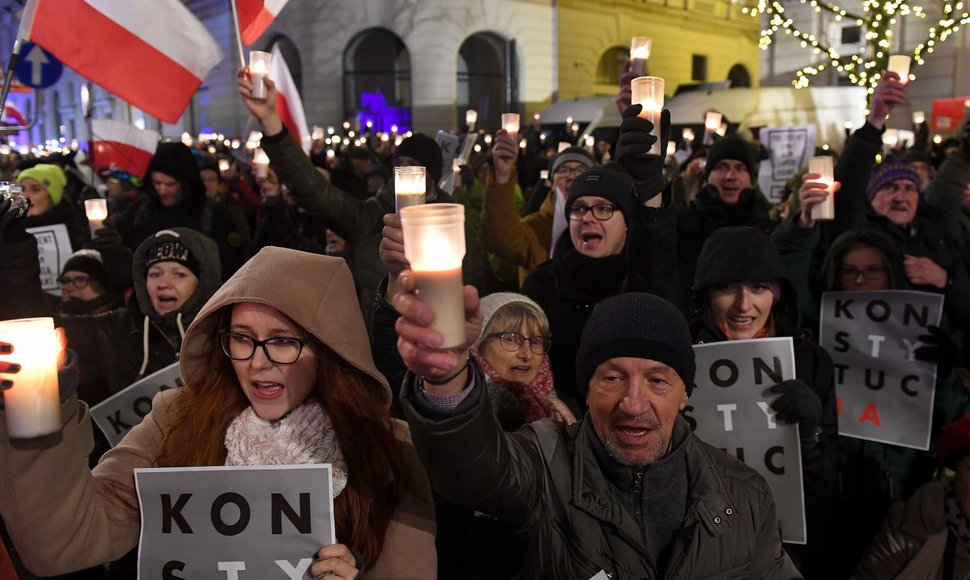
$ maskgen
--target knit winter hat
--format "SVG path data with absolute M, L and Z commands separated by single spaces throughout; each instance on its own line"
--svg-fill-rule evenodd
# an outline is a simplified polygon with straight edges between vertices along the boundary
M 550 169 L 550 175 L 554 174 L 560 165 L 569 162 L 577 162 L 582 164 L 591 169 L 596 163 L 584 148 L 573 146 L 564 150 L 553 159 Z
M 696 367 L 691 336 L 687 321 L 677 308 L 669 302 L 651 294 L 629 292 L 605 299 L 596 306 L 586 324 L 581 337 L 576 363 L 578 385 L 584 394 L 588 391 L 590 380 L 598 366 L 609 359 L 620 357 L 634 357 L 658 361 L 674 369 L 683 381 L 688 395 L 692 392 Z
M 157 263 L 170 261 L 180 263 L 199 277 L 200 270 L 197 258 L 191 254 L 187 248 L 180 240 L 180 234 L 172 230 L 161 230 L 153 236 L 151 246 L 147 249 L 145 265 L 146 269 Z
M 483 317 L 482 324 L 479 335 L 473 346 L 477 348 L 483 339 L 484 333 L 493 315 L 506 305 L 518 302 L 526 303 L 536 308 L 539 312 L 543 312 L 541 307 L 531 299 L 524 295 L 512 292 L 498 292 L 487 295 L 480 300 L 480 307 Z
M 63 170 L 59 166 L 52 164 L 39 164 L 20 172 L 17 178 L 17 183 L 21 183 L 26 179 L 33 179 L 42 185 L 50 196 L 54 205 L 59 204 L 63 197 L 63 192 L 67 182 L 66 176 Z
M 71 255 L 65 264 L 61 271 L 62 275 L 69 271 L 74 271 L 83 273 L 89 276 L 95 280 L 106 290 L 110 290 L 110 282 L 108 272 L 103 264 L 101 254 L 97 250 L 89 249 L 82 249 Z
M 874 169 L 869 181 L 867 189 L 867 199 L 871 201 L 879 190 L 885 187 L 894 181 L 901 179 L 908 180 L 915 184 L 917 190 L 921 195 L 921 182 L 919 176 L 908 162 L 901 161 L 891 161 L 880 165 Z
M 722 160 L 734 160 L 742 162 L 747 168 L 752 180 L 757 177 L 755 151 L 753 145 L 740 137 L 733 135 L 715 142 L 708 150 L 705 176 L 707 180 L 713 168 Z
M 575 179 L 569 189 L 569 193 L 564 210 L 568 219 L 569 208 L 579 198 L 585 196 L 596 196 L 604 198 L 616 205 L 623 215 L 628 227 L 631 223 L 634 197 L 633 190 L 634 183 L 632 177 L 628 174 L 611 170 L 601 166 L 597 166 L 590 169 Z
M 428 174 L 436 184 L 441 179 L 442 167 L 442 153 L 440 148 L 435 140 L 421 133 L 416 133 L 409 137 L 403 140 L 400 145 L 396 147 L 395 157 L 406 156 L 415 159 L 418 163 L 426 168 Z

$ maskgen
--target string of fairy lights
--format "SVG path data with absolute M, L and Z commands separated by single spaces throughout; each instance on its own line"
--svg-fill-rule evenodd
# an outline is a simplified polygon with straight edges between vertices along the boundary
M 766 24 L 760 33 L 759 46 L 764 50 L 770 46 L 779 31 L 798 40 L 803 48 L 809 49 L 816 55 L 820 55 L 819 61 L 796 71 L 792 84 L 797 88 L 808 87 L 813 77 L 830 68 L 845 74 L 853 84 L 867 88 L 868 94 L 872 93 L 887 63 L 894 37 L 893 28 L 900 19 L 910 17 L 926 20 L 927 14 L 921 6 L 901 0 L 863 0 L 861 14 L 856 14 L 830 2 L 815 0 L 799 0 L 801 4 L 808 5 L 817 13 L 828 12 L 836 22 L 853 22 L 864 29 L 866 40 L 856 53 L 842 54 L 824 38 L 802 31 L 786 10 L 782 0 L 756 0 L 753 5 L 743 5 L 740 11 L 753 17 L 767 16 Z M 926 39 L 916 45 L 912 55 L 914 65 L 924 64 L 924 57 L 970 21 L 970 16 L 962 0 L 942 0 L 942 12 L 938 22 L 929 28 Z

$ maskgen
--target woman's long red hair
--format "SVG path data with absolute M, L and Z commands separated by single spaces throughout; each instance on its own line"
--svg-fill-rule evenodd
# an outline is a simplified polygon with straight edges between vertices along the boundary
M 396 507 L 412 483 L 400 451 L 401 444 L 395 437 L 382 385 L 365 373 L 351 366 L 324 345 L 315 343 L 319 358 L 317 393 L 331 420 L 348 472 L 348 484 L 334 502 L 337 540 L 360 552 L 368 566 L 372 566 L 382 551 L 386 529 Z M 229 425 L 250 404 L 237 381 L 229 360 L 216 345 L 209 354 L 208 371 L 199 383 L 186 386 L 171 424 L 176 426 L 164 438 L 156 464 L 161 467 L 210 466 L 224 465 L 227 454 L 224 441 Z M 219 317 L 227 321 L 231 306 Z

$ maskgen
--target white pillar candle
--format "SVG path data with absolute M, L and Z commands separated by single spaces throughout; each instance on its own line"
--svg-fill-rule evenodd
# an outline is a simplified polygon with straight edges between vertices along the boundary
M 549 179 L 549 170 L 545 169 L 544 170 L 540 170 L 540 178 L 543 182 Z
M 819 221 L 829 221 L 834 220 L 835 215 L 833 186 L 834 182 L 834 173 L 833 158 L 830 156 L 820 156 L 809 159 L 808 172 L 820 175 L 815 181 L 826 184 L 828 196 L 824 202 L 812 207 L 810 216 L 812 220 Z
M 405 255 L 415 275 L 418 298 L 430 306 L 435 312 L 431 327 L 443 335 L 442 349 L 458 347 L 466 342 L 465 321 L 462 281 L 462 260 L 465 254 L 464 221 L 464 206 L 457 204 L 431 204 L 402 208 L 400 213 Z
M 716 111 L 708 111 L 705 116 L 704 126 L 705 130 L 702 143 L 705 145 L 710 145 L 713 143 L 714 135 L 717 134 L 722 122 L 723 114 Z
M 664 78 L 648 76 L 635 78 L 631 83 L 632 103 L 641 105 L 642 109 L 639 116 L 652 122 L 653 126 L 652 136 L 656 137 L 656 141 L 647 154 L 661 156 L 665 153 L 661 142 L 661 131 L 660 122 L 664 101 Z
M 102 198 L 97 198 L 93 199 L 88 199 L 84 201 L 85 213 L 89 223 L 92 238 L 96 230 L 100 229 L 104 220 L 108 216 L 107 204 L 107 200 Z
M 512 137 L 516 137 L 519 131 L 520 125 L 520 118 L 518 113 L 502 113 L 501 120 L 502 128 L 506 130 Z
M 252 84 L 251 98 L 261 100 L 265 100 L 268 95 L 265 79 L 269 72 L 271 61 L 271 53 L 260 51 L 251 51 L 249 55 L 250 59 L 249 70 L 250 77 Z
M 645 76 L 647 69 L 647 61 L 650 55 L 652 44 L 652 39 L 640 36 L 634 36 L 631 40 L 630 57 L 631 55 L 631 71 L 637 76 Z
M 911 56 L 899 54 L 889 55 L 887 71 L 895 72 L 899 75 L 901 84 L 906 85 L 909 81 L 909 74 L 911 62 Z
M 421 166 L 404 166 L 394 168 L 395 198 L 396 212 L 400 214 L 403 208 L 418 205 L 426 204 L 426 168 Z
M 13 386 L 3 392 L 7 432 L 11 438 L 35 438 L 58 432 L 61 428 L 60 404 L 57 371 L 57 358 L 59 347 L 56 340 L 52 317 L 0 321 L 0 339 L 14 345 L 14 353 L 0 356 L 0 361 L 21 364 L 21 370 L 13 376 Z
M 912 116 L 913 124 L 918 125 L 925 123 L 926 119 L 924 111 L 915 111 Z
M 474 131 L 476 123 L 477 123 L 478 115 L 477 111 L 472 109 L 466 111 L 465 120 L 469 131 Z
M 268 177 L 268 170 L 270 161 L 267 154 L 261 149 L 256 149 L 254 154 L 253 165 L 256 179 L 264 179 Z
M 671 157 L 675 155 L 677 150 L 677 144 L 673 141 L 669 141 L 667 147 L 666 156 Z

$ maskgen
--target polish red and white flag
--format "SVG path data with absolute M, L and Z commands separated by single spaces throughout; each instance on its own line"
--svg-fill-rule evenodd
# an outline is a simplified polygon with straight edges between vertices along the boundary
M 311 141 L 311 134 L 308 128 L 301 97 L 278 45 L 273 48 L 270 68 L 268 76 L 275 84 L 279 94 L 276 103 L 276 111 L 282 122 L 301 145 L 305 152 L 309 152 Z
M 250 46 L 263 34 L 289 0 L 234 0 L 237 5 L 241 39 L 246 46 Z
M 92 136 L 90 144 L 92 153 L 91 158 L 97 168 L 117 168 L 139 177 L 143 177 L 155 152 L 161 136 L 157 131 L 139 129 L 132 125 L 107 119 L 92 119 Z
M 207 74 L 223 58 L 219 46 L 200 21 L 178 0 L 29 0 L 24 10 L 19 36 L 40 45 L 79 74 L 140 109 L 166 122 L 173 123 L 179 119 Z

